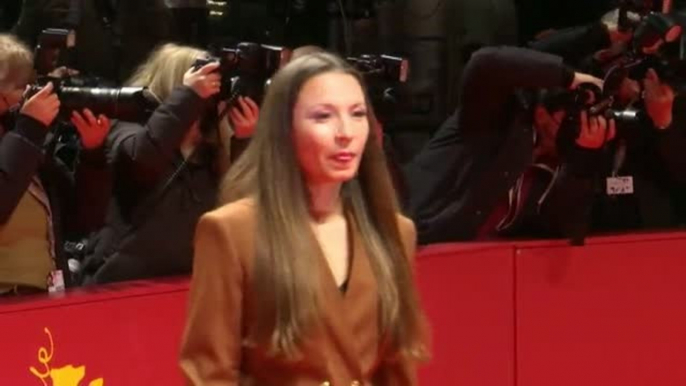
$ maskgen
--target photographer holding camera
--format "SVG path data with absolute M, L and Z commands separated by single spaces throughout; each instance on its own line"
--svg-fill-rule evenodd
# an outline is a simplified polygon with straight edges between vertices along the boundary
M 35 47 L 41 32 L 47 28 L 61 28 L 72 30 L 76 35 L 76 45 L 71 49 L 69 66 L 77 70 L 86 78 L 96 77 L 107 83 L 118 85 L 130 76 L 136 68 L 156 46 L 172 37 L 171 25 L 172 17 L 163 0 L 24 0 L 19 19 L 12 32 L 29 45 Z
M 11 35 L 0 35 L 0 192 L 0 295 L 12 295 L 45 291 L 50 281 L 57 290 L 70 283 L 67 259 L 62 243 L 66 227 L 74 213 L 74 176 L 65 169 L 58 158 L 53 156 L 54 144 L 50 139 L 51 133 L 49 128 L 59 111 L 60 103 L 51 82 L 21 104 L 24 90 L 33 76 L 33 57 L 28 48 Z M 99 124 L 91 119 L 90 112 L 84 111 L 88 119 L 79 123 L 79 131 L 89 140 L 83 141 L 84 153 L 99 147 L 107 133 L 107 123 Z
M 121 121 L 116 122 L 107 141 L 108 157 L 114 173 L 114 187 L 105 227 L 99 234 L 93 250 L 86 260 L 83 273 L 86 284 L 190 274 L 193 254 L 192 244 L 195 225 L 201 215 L 215 207 L 219 182 L 239 147 L 251 136 L 258 114 L 245 99 L 239 99 L 238 107 L 232 107 L 233 139 L 226 121 L 219 121 L 221 105 L 212 97 L 220 93 L 221 75 L 218 71 L 219 63 L 211 61 L 201 67 L 195 66 L 198 61 L 208 57 L 208 53 L 194 48 L 168 43 L 154 51 L 127 83 L 133 87 L 146 87 L 161 103 L 144 124 Z
M 409 207 L 417 225 L 421 244 L 491 237 L 518 217 L 530 197 L 543 196 L 548 187 L 545 183 L 529 186 L 526 174 L 547 173 L 548 182 L 562 183 L 553 179 L 552 172 L 561 162 L 556 146 L 558 133 L 567 113 L 560 107 L 548 107 L 546 94 L 538 96 L 540 89 L 560 89 L 574 90 L 580 85 L 589 83 L 602 86 L 599 79 L 573 70 L 564 64 L 560 57 L 523 48 L 501 47 L 481 49 L 475 53 L 465 69 L 461 89 L 461 104 L 453 115 L 442 125 L 422 151 L 403 169 L 409 192 Z M 593 152 L 614 134 L 614 123 L 602 117 L 589 118 L 581 112 L 579 134 L 574 140 L 570 157 L 579 152 Z M 570 206 L 569 202 L 558 202 L 552 206 L 540 204 L 547 227 L 560 228 L 562 219 L 544 214 L 555 212 L 557 205 Z M 582 189 L 578 184 L 572 184 L 570 191 Z
M 674 47 L 680 28 L 673 15 L 650 11 L 651 7 L 625 0 L 620 8 L 605 15 L 600 22 L 590 27 L 579 27 L 553 33 L 532 45 L 537 48 L 554 48 L 570 62 L 606 79 L 605 90 L 596 97 L 602 100 L 591 108 L 595 113 L 617 118 L 617 139 L 603 149 L 604 156 L 595 158 L 595 171 L 585 177 L 590 191 L 581 205 L 577 213 L 579 217 L 576 233 L 579 241 L 587 232 L 613 232 L 640 229 L 663 229 L 675 225 L 674 206 L 679 195 L 673 193 L 675 181 L 683 180 L 683 123 L 679 109 L 672 109 L 675 102 L 675 90 L 683 81 L 682 61 L 668 51 Z M 584 38 L 579 44 L 561 45 L 554 43 L 575 33 Z M 552 188 L 548 197 L 553 198 L 561 193 Z
M 462 104 L 455 114 L 443 125 L 428 144 L 404 169 L 410 197 L 409 207 L 415 216 L 421 243 L 505 236 L 566 236 L 577 242 L 582 241 L 589 228 L 597 191 L 611 188 L 614 181 L 600 179 L 604 173 L 620 185 L 628 180 L 612 174 L 619 146 L 631 130 L 609 118 L 626 115 L 630 111 L 582 111 L 590 108 L 570 102 L 570 95 L 584 95 L 586 92 L 554 91 L 571 84 L 573 89 L 583 83 L 594 83 L 599 86 L 599 80 L 572 81 L 571 70 L 563 64 L 578 66 L 588 62 L 584 58 L 593 55 L 595 60 L 611 60 L 622 55 L 622 49 L 640 50 L 639 55 L 649 55 L 672 38 L 673 32 L 665 16 L 651 14 L 646 23 L 638 19 L 633 23 L 638 33 L 619 25 L 620 13 L 616 11 L 605 16 L 600 23 L 556 32 L 531 45 L 538 50 L 565 56 L 561 58 L 517 48 L 494 48 L 479 52 L 468 65 L 461 91 Z M 645 114 L 641 122 L 660 143 L 646 141 L 642 145 L 660 153 L 650 161 L 664 160 L 662 138 L 670 137 L 671 95 L 667 86 L 650 71 L 640 83 L 624 80 L 613 100 L 626 104 L 628 99 L 639 99 Z M 653 174 L 657 168 L 646 161 L 643 176 Z M 583 85 L 582 90 L 595 88 L 599 94 L 593 98 L 605 98 L 602 88 Z M 530 89 L 548 89 L 532 98 Z M 650 30 L 650 26 L 668 26 L 660 31 Z M 648 185 L 641 185 L 642 194 L 649 190 Z M 673 162 L 676 151 L 666 161 Z M 659 187 L 651 192 L 663 193 Z M 611 141 L 617 135 L 621 140 Z

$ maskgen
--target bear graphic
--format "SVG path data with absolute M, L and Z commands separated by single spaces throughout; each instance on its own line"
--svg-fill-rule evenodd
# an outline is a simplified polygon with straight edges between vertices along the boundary
M 104 380 L 101 378 L 91 381 L 88 385 L 82 382 L 86 374 L 86 370 L 85 366 L 79 366 L 69 365 L 59 368 L 51 368 L 51 363 L 54 353 L 54 343 L 52 335 L 49 329 L 45 327 L 44 331 L 48 337 L 50 345 L 49 350 L 45 347 L 41 347 L 38 352 L 38 360 L 45 370 L 41 371 L 32 366 L 29 369 L 32 374 L 42 381 L 43 386 L 104 386 Z

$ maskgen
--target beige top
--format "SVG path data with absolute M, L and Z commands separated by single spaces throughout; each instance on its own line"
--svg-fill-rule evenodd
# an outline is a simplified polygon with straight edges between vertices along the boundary
M 54 260 L 51 253 L 52 249 L 50 233 L 50 214 L 48 205 L 42 190 L 35 182 L 24 194 L 14 212 L 7 223 L 0 227 L 0 293 L 5 292 L 15 285 L 29 286 L 47 290 L 47 279 L 49 274 L 54 268 Z

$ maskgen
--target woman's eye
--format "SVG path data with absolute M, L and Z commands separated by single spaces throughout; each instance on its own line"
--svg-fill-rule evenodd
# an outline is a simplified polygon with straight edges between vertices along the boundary
M 323 122 L 330 118 L 331 114 L 329 113 L 316 113 L 313 115 L 313 119 L 317 122 Z
M 357 118 L 362 118 L 367 117 L 367 111 L 365 110 L 357 110 L 359 111 L 354 111 L 352 115 Z

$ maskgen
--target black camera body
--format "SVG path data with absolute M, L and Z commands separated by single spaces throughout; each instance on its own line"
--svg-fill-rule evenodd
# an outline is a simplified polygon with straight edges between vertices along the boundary
M 197 69 L 212 62 L 219 62 L 219 67 L 217 71 L 222 77 L 219 99 L 233 103 L 238 96 L 245 96 L 249 97 L 259 104 L 263 99 L 265 90 L 269 80 L 274 74 L 290 60 L 292 50 L 282 47 L 265 45 L 249 42 L 242 42 L 233 47 L 223 47 L 210 49 L 212 57 L 197 60 L 192 67 Z
M 366 54 L 355 57 L 349 57 L 345 59 L 363 76 L 365 81 L 371 102 L 377 115 L 385 123 L 384 127 L 389 127 L 393 126 L 393 119 L 397 116 L 396 112 L 401 109 L 408 110 L 410 102 L 403 95 L 401 87 L 408 80 L 410 69 L 409 61 L 405 58 L 388 55 L 374 55 Z
M 70 48 L 74 47 L 76 38 L 74 31 L 56 28 L 49 28 L 42 31 L 38 37 L 37 44 L 34 51 L 34 67 L 38 76 L 46 76 L 54 70 L 64 63 L 68 62 L 66 56 Z
M 602 90 L 595 84 L 586 83 L 580 85 L 573 91 L 567 93 L 564 109 L 567 113 L 568 119 L 576 121 L 581 111 L 587 110 L 589 117 L 598 116 L 602 116 L 607 119 L 614 119 L 621 128 L 623 124 L 639 124 L 645 115 L 643 111 L 632 108 L 620 109 L 616 108 L 615 99 L 615 95 L 617 91 L 613 90 L 611 85 Z
M 400 57 L 385 55 L 370 55 L 366 54 L 358 57 L 348 57 L 347 61 L 361 73 L 365 77 L 366 81 L 372 83 L 376 82 L 405 83 L 409 75 L 409 64 L 408 60 Z
M 69 121 L 72 111 L 79 111 L 88 108 L 96 115 L 103 114 L 110 118 L 136 122 L 145 121 L 159 104 L 155 97 L 146 88 L 132 87 L 117 88 L 103 87 L 106 83 L 102 78 L 76 75 L 74 76 L 54 77 L 51 73 L 61 66 L 68 66 L 68 59 L 66 55 L 69 49 L 74 46 L 76 37 L 74 31 L 56 28 L 47 28 L 39 36 L 35 52 L 34 67 L 39 78 L 29 89 L 24 98 L 28 99 L 50 82 L 54 85 L 54 93 L 58 95 L 61 103 L 60 112 L 57 118 L 63 121 Z
M 686 91 L 686 58 L 682 22 L 677 14 L 661 12 L 662 2 L 650 0 L 621 0 L 619 11 L 619 28 L 625 32 L 633 31 L 632 39 L 626 49 L 610 61 L 601 65 L 604 82 L 603 90 L 587 85 L 583 85 L 569 96 L 567 110 L 571 114 L 577 114 L 582 109 L 588 110 L 590 115 L 602 115 L 609 119 L 615 119 L 618 123 L 617 127 L 620 132 L 625 127 L 634 127 L 646 118 L 646 113 L 641 109 L 618 107 L 617 99 L 626 79 L 644 80 L 648 70 L 653 68 L 662 82 L 668 84 L 678 93 Z

